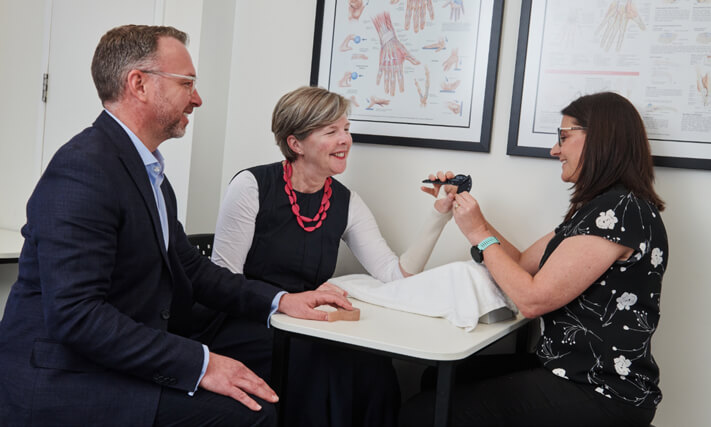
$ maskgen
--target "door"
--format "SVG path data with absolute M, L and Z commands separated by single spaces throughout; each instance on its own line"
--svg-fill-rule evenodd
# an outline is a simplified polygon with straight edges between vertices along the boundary
M 116 26 L 127 24 L 153 24 L 162 20 L 162 16 L 156 20 L 156 0 L 124 0 L 118 1 L 98 0 L 62 0 L 51 2 L 51 19 L 50 26 L 47 92 L 44 127 L 44 133 L 41 164 L 43 171 L 56 150 L 81 130 L 91 124 L 101 111 L 102 107 L 91 77 L 90 66 L 95 48 L 101 36 L 108 30 Z

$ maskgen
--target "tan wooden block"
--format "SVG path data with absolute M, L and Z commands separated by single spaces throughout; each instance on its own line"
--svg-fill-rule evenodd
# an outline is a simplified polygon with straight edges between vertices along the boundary
M 358 321 L 360 318 L 360 311 L 357 307 L 352 310 L 347 310 L 339 308 L 335 311 L 328 311 L 328 321 L 331 322 L 340 320 L 351 321 Z

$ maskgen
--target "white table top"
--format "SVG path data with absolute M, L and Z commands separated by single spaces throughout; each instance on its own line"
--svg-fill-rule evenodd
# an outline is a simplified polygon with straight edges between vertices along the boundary
M 0 259 L 10 259 L 19 258 L 20 253 L 24 242 L 24 239 L 19 231 L 11 230 L 0 228 Z
M 491 324 L 478 324 L 472 332 L 466 332 L 443 318 L 435 318 L 386 308 L 350 298 L 353 305 L 361 310 L 360 321 L 338 321 L 334 322 L 316 321 L 292 318 L 279 312 L 271 317 L 271 325 L 278 329 L 393 353 L 422 359 L 442 361 L 460 360 L 482 349 L 493 342 L 526 324 L 529 320 L 520 315 L 513 319 Z M 320 308 L 328 311 L 329 306 Z

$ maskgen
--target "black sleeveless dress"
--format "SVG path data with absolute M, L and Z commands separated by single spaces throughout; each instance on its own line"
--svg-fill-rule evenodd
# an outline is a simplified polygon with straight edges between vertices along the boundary
M 332 346 L 294 339 L 291 345 L 285 425 L 302 426 L 345 426 L 396 425 L 400 399 L 399 389 L 396 376 L 389 358 L 344 349 Z M 278 162 L 247 169 L 255 176 L 259 190 L 259 210 L 256 218 L 254 237 L 243 268 L 246 277 L 267 282 L 291 292 L 313 290 L 333 276 L 336 265 L 340 241 L 347 225 L 350 196 L 350 190 L 333 178 L 330 207 L 320 227 L 308 233 L 297 223 L 284 187 L 282 163 Z M 272 330 L 266 327 L 266 322 L 254 322 L 213 313 L 208 326 L 204 327 L 205 309 L 201 307 L 196 315 L 202 319 L 203 329 L 196 331 L 195 337 L 208 345 L 212 351 L 233 357 L 245 364 L 268 382 L 270 378 L 272 351 Z M 318 212 L 323 194 L 322 189 L 314 194 L 296 193 L 301 215 L 311 218 Z

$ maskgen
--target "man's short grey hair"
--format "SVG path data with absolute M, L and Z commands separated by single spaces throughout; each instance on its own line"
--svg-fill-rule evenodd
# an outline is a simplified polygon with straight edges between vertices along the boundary
M 187 45 L 188 40 L 188 34 L 169 26 L 125 25 L 110 29 L 100 40 L 95 50 L 91 66 L 92 77 L 100 99 L 104 105 L 108 102 L 113 102 L 119 100 L 124 90 L 127 75 L 131 70 L 148 68 L 156 59 L 158 40 L 162 37 L 172 37 Z

